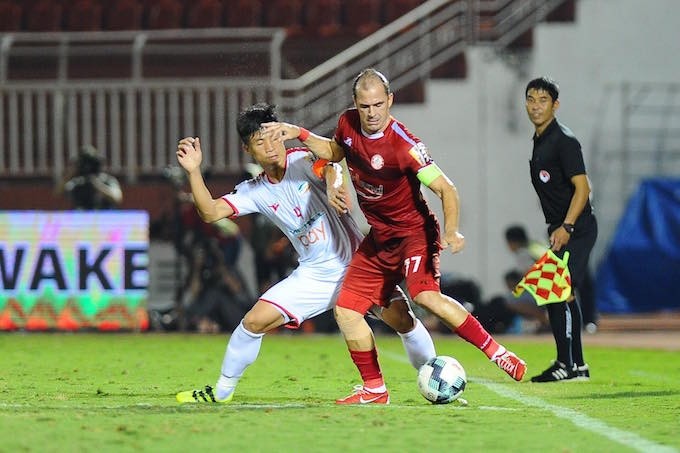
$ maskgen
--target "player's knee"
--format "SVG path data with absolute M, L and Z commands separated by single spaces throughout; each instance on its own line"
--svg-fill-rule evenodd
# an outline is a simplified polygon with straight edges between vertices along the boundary
M 351 340 L 363 338 L 372 333 L 362 314 L 353 310 L 336 306 L 334 310 L 335 318 L 339 328 L 346 340 Z
M 448 297 L 438 292 L 432 291 L 422 291 L 413 297 L 413 301 L 419 306 L 424 308 L 430 311 L 436 311 L 437 306 L 441 305 L 443 303 L 447 302 Z
M 249 332 L 257 334 L 264 333 L 266 326 L 262 319 L 255 315 L 250 312 L 245 315 L 242 321 L 243 327 Z
M 363 315 L 360 313 L 352 309 L 336 306 L 334 310 L 334 315 L 337 323 L 349 324 L 357 322 L 359 319 L 363 319 Z
M 250 310 L 243 318 L 242 323 L 245 329 L 250 332 L 256 334 L 265 333 L 283 324 L 285 319 L 277 312 L 272 310 Z
M 415 325 L 415 317 L 410 310 L 410 308 L 406 302 L 401 300 L 391 302 L 389 309 L 388 307 L 382 311 L 382 318 L 385 323 L 399 333 L 406 333 L 412 330 Z

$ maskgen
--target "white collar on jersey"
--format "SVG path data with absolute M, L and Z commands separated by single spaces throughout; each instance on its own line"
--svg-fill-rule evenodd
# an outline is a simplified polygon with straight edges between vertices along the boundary
M 383 137 L 384 135 L 384 131 L 377 132 L 373 134 L 369 134 L 367 133 L 362 129 L 361 128 L 361 132 L 366 138 L 373 139 L 378 139 Z

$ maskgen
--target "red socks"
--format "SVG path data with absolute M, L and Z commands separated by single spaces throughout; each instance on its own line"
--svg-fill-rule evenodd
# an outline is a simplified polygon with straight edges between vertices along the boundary
M 377 351 L 374 347 L 371 351 L 349 351 L 352 359 L 359 371 L 366 389 L 376 389 L 384 386 L 384 382 L 377 356 Z
M 475 317 L 469 314 L 465 320 L 455 331 L 460 337 L 472 344 L 486 354 L 489 359 L 497 352 L 500 346 L 484 328 Z
M 490 359 L 499 350 L 500 346 L 484 328 L 475 317 L 468 313 L 467 318 L 455 331 L 460 337 L 472 344 L 482 351 Z M 365 388 L 370 389 L 376 389 L 384 386 L 384 381 L 377 357 L 377 351 L 375 348 L 370 351 L 349 351 L 352 359 L 360 373 Z

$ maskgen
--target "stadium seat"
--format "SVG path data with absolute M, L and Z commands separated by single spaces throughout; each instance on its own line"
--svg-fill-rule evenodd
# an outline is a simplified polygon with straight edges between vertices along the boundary
M 183 22 L 183 4 L 176 0 L 158 0 L 149 4 L 147 12 L 147 29 L 173 29 L 182 28 Z
M 22 7 L 12 1 L 0 1 L 0 32 L 19 31 L 22 29 Z
M 382 4 L 382 0 L 344 0 L 344 25 L 347 33 L 350 33 L 360 37 L 364 37 L 369 35 L 378 30 L 381 26 L 382 20 L 381 16 Z
M 51 0 L 38 0 L 26 13 L 26 30 L 33 32 L 60 31 L 62 24 L 62 6 L 58 3 L 54 2 Z
M 342 31 L 341 20 L 341 5 L 340 0 L 306 0 L 304 7 L 304 13 L 305 25 L 304 30 L 307 35 L 320 37 L 324 38 L 336 35 Z
M 214 28 L 222 26 L 223 7 L 221 2 L 218 0 L 201 0 L 188 6 L 187 15 L 187 21 L 186 26 L 189 28 Z
M 102 29 L 102 6 L 97 2 L 93 0 L 78 0 L 66 6 L 67 10 L 65 12 L 65 29 L 68 31 L 96 31 Z
M 230 0 L 224 7 L 225 25 L 228 27 L 261 27 L 262 25 L 263 8 L 261 0 Z
M 288 37 L 302 34 L 302 4 L 301 0 L 270 0 L 264 7 L 264 26 L 269 27 L 281 27 L 286 28 Z
M 119 0 L 114 2 L 105 13 L 105 25 L 106 29 L 111 31 L 124 30 L 138 30 L 142 29 L 143 6 L 135 0 Z

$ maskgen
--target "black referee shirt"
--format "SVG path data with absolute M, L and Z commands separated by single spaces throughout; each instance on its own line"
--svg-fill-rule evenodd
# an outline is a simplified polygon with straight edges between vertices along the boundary
M 571 182 L 571 177 L 586 173 L 580 144 L 571 131 L 555 118 L 548 126 L 540 136 L 534 135 L 533 140 L 534 144 L 530 168 L 531 180 L 539 198 L 546 222 L 551 225 L 562 225 L 567 212 L 575 189 Z M 588 200 L 577 221 L 591 213 L 592 209 Z

